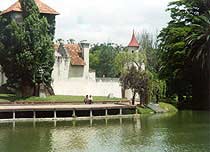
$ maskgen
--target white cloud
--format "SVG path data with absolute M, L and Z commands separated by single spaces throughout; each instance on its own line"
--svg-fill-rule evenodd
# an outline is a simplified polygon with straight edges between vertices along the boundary
M 93 43 L 98 42 L 104 42 L 111 41 L 117 43 L 126 45 L 130 39 L 133 28 L 140 33 L 145 29 L 149 31 L 154 32 L 160 29 L 165 26 L 169 19 L 168 15 L 165 11 L 170 0 L 41 0 L 53 8 L 57 10 L 61 14 L 57 16 L 56 33 L 56 38 L 62 38 L 64 39 L 73 38 L 79 41 L 85 39 Z M 0 6 L 0 10 L 5 9 L 17 0 L 1 0 Z

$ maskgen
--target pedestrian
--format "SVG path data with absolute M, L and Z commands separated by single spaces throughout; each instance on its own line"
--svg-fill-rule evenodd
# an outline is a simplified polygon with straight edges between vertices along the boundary
M 92 95 L 89 95 L 89 99 L 87 100 L 89 100 L 89 104 L 92 104 L 93 103 L 93 99 Z
M 87 94 L 84 99 L 84 103 L 87 104 L 89 103 L 89 99 Z

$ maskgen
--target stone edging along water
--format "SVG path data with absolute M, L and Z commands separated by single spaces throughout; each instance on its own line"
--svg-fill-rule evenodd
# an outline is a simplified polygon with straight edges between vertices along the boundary
M 37 119 L 29 118 L 23 118 L 12 120 L 14 119 L 4 119 L 0 120 L 0 124 L 2 123 L 19 122 L 51 122 L 58 121 L 56 122 L 63 121 L 77 121 L 94 120 L 104 120 L 108 119 L 109 120 L 113 119 L 130 118 L 137 118 L 141 115 L 139 114 L 131 114 L 127 115 L 117 115 L 101 116 L 85 117 L 80 117 L 64 118 L 55 118 L 57 119 L 51 118 L 35 118 Z
M 21 119 L 38 120 L 47 119 L 51 120 L 64 119 L 82 119 L 85 117 L 91 118 L 104 117 L 121 116 L 131 114 L 135 114 L 136 112 L 136 106 L 132 106 L 127 104 L 112 104 L 108 103 L 110 104 L 77 104 L 78 105 L 70 104 L 26 104 L 22 104 L 4 105 L 0 106 L 0 120 L 13 120 L 13 121 Z

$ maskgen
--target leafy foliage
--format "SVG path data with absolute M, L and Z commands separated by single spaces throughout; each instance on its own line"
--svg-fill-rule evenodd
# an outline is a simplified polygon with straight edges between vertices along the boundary
M 172 20 L 169 22 L 168 27 L 164 28 L 159 35 L 161 56 L 162 66 L 161 76 L 167 80 L 167 86 L 171 89 L 167 89 L 170 94 L 174 93 L 183 98 L 184 95 L 188 96 L 193 95 L 193 108 L 200 109 L 210 109 L 210 97 L 209 93 L 210 91 L 209 87 L 210 77 L 209 78 L 210 72 L 210 41 L 209 37 L 210 33 L 209 29 L 210 25 L 210 13 L 209 15 L 210 8 L 210 4 L 209 0 L 181 0 L 177 1 L 171 2 L 167 10 L 170 11 Z
M 110 44 L 96 44 L 92 49 L 91 47 L 90 54 L 90 68 L 94 70 L 96 70 L 96 76 L 99 77 L 111 77 L 113 78 L 118 76 L 118 74 L 116 71 L 114 64 L 115 57 L 118 53 L 120 49 L 119 46 L 117 46 L 115 47 Z
M 22 88 L 27 87 L 33 90 L 36 84 L 44 83 L 45 85 L 50 86 L 52 81 L 51 74 L 53 69 L 54 61 L 54 55 L 52 37 L 49 33 L 49 25 L 45 17 L 41 17 L 39 13 L 38 8 L 33 0 L 21 0 L 21 6 L 23 10 L 23 22 L 17 23 L 13 20 L 7 16 L 2 16 L 0 20 L 0 40 L 2 47 L 0 50 L 0 62 L 6 75 L 8 79 L 8 83 L 12 84 L 14 86 L 18 89 L 22 91 L 22 95 L 28 92 Z M 32 90 L 28 95 L 35 95 Z
M 138 37 L 141 48 L 141 50 L 143 50 L 145 52 L 147 61 L 146 60 L 147 68 L 150 72 L 155 73 L 159 72 L 158 51 L 157 47 L 156 36 L 146 31 L 143 31 Z
M 119 74 L 120 72 L 121 76 L 123 74 L 132 66 L 130 65 L 134 65 L 138 68 L 141 69 L 143 65 L 143 63 L 145 64 L 147 60 L 146 53 L 144 51 L 136 52 L 133 53 L 125 49 L 126 50 L 122 50 L 124 51 L 118 53 L 115 58 L 114 64 L 115 68 Z
M 136 66 L 132 65 L 128 70 L 127 68 L 127 72 L 122 75 L 120 79 L 121 85 L 122 83 L 123 88 L 127 89 L 131 89 L 133 93 L 133 97 L 132 101 L 134 105 L 135 98 L 137 92 L 138 93 L 140 97 L 140 104 L 143 105 L 145 103 L 147 103 L 148 97 L 148 78 L 146 72 L 142 70 L 137 68 Z
M 171 20 L 166 28 L 162 29 L 161 33 L 159 35 L 159 50 L 161 61 L 160 77 L 166 80 L 167 84 L 167 96 L 171 96 L 175 94 L 181 97 L 185 95 L 190 96 L 191 94 L 191 77 L 189 73 L 189 68 L 186 63 L 187 53 L 185 48 L 186 46 L 186 37 L 191 33 L 192 29 L 188 25 L 189 22 L 184 20 L 186 10 L 184 6 L 182 10 L 181 8 L 183 2 L 179 1 L 175 2 L 170 3 L 168 10 L 169 11 L 171 12 L 171 16 L 172 20 Z M 178 9 L 180 8 L 181 10 Z

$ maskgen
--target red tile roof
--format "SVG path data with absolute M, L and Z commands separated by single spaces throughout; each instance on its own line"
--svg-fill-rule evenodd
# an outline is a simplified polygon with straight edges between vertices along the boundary
M 64 46 L 69 54 L 70 55 L 70 59 L 71 65 L 84 66 L 85 64 L 84 60 L 79 56 L 79 53 L 82 53 L 82 51 L 79 45 L 80 44 L 68 44 L 64 45 Z
M 59 15 L 59 13 L 53 9 L 51 8 L 50 7 L 39 0 L 34 0 L 39 9 L 40 13 L 47 14 Z M 0 13 L 0 15 L 6 14 L 12 12 L 22 12 L 21 6 L 19 0 L 18 1 L 5 10 Z
M 128 43 L 128 47 L 139 47 L 139 44 L 135 36 L 134 30 L 133 33 L 132 38 L 129 44 Z

